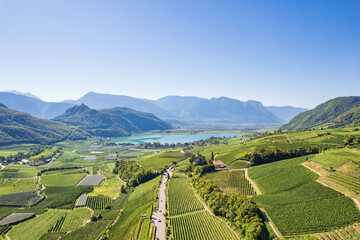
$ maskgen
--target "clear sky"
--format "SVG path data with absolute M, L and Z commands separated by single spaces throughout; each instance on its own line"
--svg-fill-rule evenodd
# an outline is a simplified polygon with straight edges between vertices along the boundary
M 125 1 L 117 0 L 42 0 L 0 0 L 0 90 L 15 90 L 32 93 L 47 101 L 61 101 L 65 99 L 76 99 L 91 91 L 154 99 L 169 95 L 189 95 L 209 98 L 223 96 L 244 100 L 259 100 L 265 105 L 290 105 L 310 108 L 327 100 L 339 96 L 360 95 L 360 1 L 306 0 L 246 1 L 214 0 L 129 0 Z

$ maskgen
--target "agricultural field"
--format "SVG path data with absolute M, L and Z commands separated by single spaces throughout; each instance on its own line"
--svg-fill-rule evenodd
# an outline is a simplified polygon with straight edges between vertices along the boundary
M 82 180 L 78 183 L 78 186 L 96 186 L 100 185 L 100 183 L 106 178 L 102 175 L 89 175 L 87 176 Z
M 36 204 L 41 201 L 44 197 L 44 196 L 40 194 L 37 190 L 31 190 L 33 191 L 28 191 L 12 193 L 5 195 L 0 196 L 0 206 L 13 206 L 18 207 L 31 206 Z
M 88 195 L 86 194 L 82 194 L 79 198 L 76 204 L 76 207 L 81 207 L 86 205 L 88 199 Z
M 35 190 L 39 189 L 39 183 L 38 185 L 35 176 L 34 178 L 22 179 L 1 179 L 0 182 L 0 195 L 3 195 L 11 193 L 27 191 Z
M 211 240 L 215 239 L 224 240 L 239 239 L 237 235 L 228 227 L 226 223 L 220 221 L 215 217 L 209 214 L 207 211 L 203 210 L 203 211 L 191 213 L 173 217 L 170 218 L 170 223 L 172 227 L 173 231 L 173 240 L 190 240 L 194 239 L 205 240 Z
M 24 239 L 24 235 L 28 239 L 39 239 L 43 234 L 47 233 L 50 228 L 64 215 L 64 212 L 59 210 L 50 210 L 45 213 L 37 216 L 36 217 L 14 226 L 13 227 L 7 234 L 10 238 L 15 240 L 19 239 L 20 240 Z
M 188 180 L 186 176 L 182 174 L 177 174 L 175 178 L 170 179 L 168 189 L 168 210 L 169 216 L 174 216 L 195 211 L 203 210 L 205 208 L 200 201 L 196 198 Z
M 241 169 L 249 167 L 251 164 L 249 162 L 241 160 L 234 160 L 236 161 L 232 161 L 228 163 L 226 164 L 228 165 L 226 165 L 228 169 Z
M 49 186 L 75 186 L 80 180 L 86 176 L 86 174 L 84 173 L 75 173 L 71 174 L 57 174 L 45 175 L 41 177 L 41 181 L 46 187 Z
M 86 206 L 92 209 L 104 209 L 109 206 L 111 205 L 112 199 L 108 197 L 102 196 L 89 196 L 86 203 Z
M 125 184 L 117 175 L 116 177 L 108 178 L 103 181 L 100 186 L 95 187 L 93 191 L 88 195 L 93 196 L 101 195 L 106 196 L 110 198 L 115 198 L 119 197 L 121 186 Z
M 284 235 L 297 235 L 327 231 L 345 226 L 360 220 L 360 213 L 352 200 L 341 193 L 324 186 L 314 180 L 319 176 L 300 164 L 306 160 L 306 156 L 301 158 L 290 159 L 249 168 L 249 176 L 260 189 L 263 194 L 253 198 L 266 212 L 280 232 Z
M 84 193 L 88 193 L 92 191 L 94 187 L 90 186 L 75 186 L 68 192 L 64 194 L 59 197 L 47 207 L 52 208 L 73 208 L 78 197 Z
M 116 208 L 116 204 L 118 207 L 124 209 L 118 220 L 109 230 L 109 239 L 130 239 L 135 235 L 137 225 L 143 213 L 146 213 L 150 206 L 154 205 L 155 201 L 157 197 L 157 189 L 159 185 L 160 176 L 153 179 L 134 188 L 133 191 L 129 190 L 130 192 L 123 194 L 113 203 L 112 207 Z
M 36 215 L 33 213 L 14 213 L 9 215 L 0 221 L 0 226 L 3 226 L 12 224 L 23 221 L 30 218 L 34 217 Z
M 220 189 L 223 193 L 227 194 L 238 193 L 242 195 L 249 196 L 255 195 L 255 192 L 251 184 L 245 177 L 245 172 L 244 170 L 241 170 L 237 171 L 219 171 L 212 173 L 205 174 L 204 177 L 213 181 Z
M 167 205 L 171 228 L 172 228 L 172 237 L 174 240 L 181 239 L 210 239 L 238 239 L 238 237 L 234 231 L 224 222 L 217 217 L 213 216 L 206 210 L 201 202 L 195 195 L 194 191 L 191 187 L 187 176 L 181 174 L 177 174 L 176 177 L 170 179 L 168 186 L 168 203 Z
M 174 162 L 176 162 L 180 160 L 186 159 L 187 157 L 183 155 L 178 151 L 173 150 L 175 151 L 170 151 L 144 155 L 140 157 L 135 159 L 138 163 L 148 168 L 153 169 L 162 169 L 166 167 L 164 166 L 169 166 Z

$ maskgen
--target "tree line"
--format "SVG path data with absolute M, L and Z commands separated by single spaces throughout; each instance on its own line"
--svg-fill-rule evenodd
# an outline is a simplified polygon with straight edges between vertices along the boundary
M 142 183 L 146 182 L 158 176 L 158 173 L 152 170 L 146 168 L 138 164 L 137 162 L 133 161 L 127 161 L 121 160 L 115 162 L 115 168 L 113 169 L 113 173 L 118 174 L 121 179 L 126 182 L 127 187 L 135 187 Z

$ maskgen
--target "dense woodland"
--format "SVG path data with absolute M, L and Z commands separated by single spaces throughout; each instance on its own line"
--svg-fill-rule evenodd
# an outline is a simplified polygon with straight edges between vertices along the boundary
M 122 160 L 120 161 L 116 161 L 114 170 L 112 171 L 116 174 L 119 174 L 119 176 L 122 180 L 126 182 L 128 187 L 135 187 L 140 184 L 148 181 L 158 176 L 158 173 L 157 173 L 150 169 L 146 169 L 145 167 L 139 165 L 137 162 L 133 161 L 126 161 Z

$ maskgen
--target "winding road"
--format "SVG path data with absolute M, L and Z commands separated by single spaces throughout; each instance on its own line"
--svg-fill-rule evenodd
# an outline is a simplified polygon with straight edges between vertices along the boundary
M 174 165 L 172 165 L 167 169 L 165 170 L 161 183 L 159 190 L 158 208 L 158 212 L 154 213 L 154 217 L 156 217 L 155 223 L 156 227 L 156 240 L 165 240 L 166 238 L 165 231 L 166 229 L 165 218 L 164 214 L 166 210 L 166 202 L 165 204 L 166 198 L 166 183 L 168 179 L 167 176 L 169 174 L 171 179 L 173 173 L 172 172 Z

